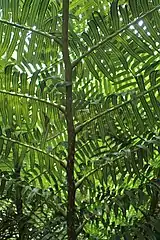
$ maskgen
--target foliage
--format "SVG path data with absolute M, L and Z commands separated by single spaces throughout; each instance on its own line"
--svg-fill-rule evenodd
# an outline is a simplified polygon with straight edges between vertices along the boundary
M 158 180 L 160 163 L 159 153 L 160 97 L 159 39 L 160 19 L 160 0 L 154 0 L 102 1 L 82 1 L 72 0 L 70 4 L 69 33 L 69 54 L 72 69 L 73 115 L 76 139 L 75 146 L 74 176 L 76 193 L 75 224 L 77 239 L 158 239 L 160 222 L 158 201 L 160 185 Z M 0 239 L 43 239 L 67 239 L 67 211 L 68 191 L 67 180 L 68 130 L 66 108 L 66 93 L 71 84 L 65 81 L 65 72 L 63 53 L 62 12 L 63 6 L 59 0 L 0 0 L 1 13 L 0 20 L 0 119 L 0 177 L 1 181 L 0 190 L 1 197 L 0 210 Z

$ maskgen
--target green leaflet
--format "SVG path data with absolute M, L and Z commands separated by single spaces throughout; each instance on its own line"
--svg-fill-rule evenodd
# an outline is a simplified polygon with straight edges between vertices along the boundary
M 149 4 L 148 0 L 140 0 L 140 3 L 142 8 L 144 12 L 149 10 Z
M 99 12 L 95 11 L 93 14 L 94 21 L 95 21 L 97 25 L 105 36 L 107 36 L 109 33 L 107 28 L 107 24 L 105 23 L 103 18 L 102 17 Z
M 110 55 L 107 51 L 102 50 L 102 48 L 100 48 L 97 52 L 98 55 L 100 56 L 101 60 L 104 60 L 105 65 L 108 66 L 109 70 L 110 68 L 110 75 L 112 74 L 114 75 L 109 78 L 113 79 L 114 79 L 114 78 L 116 75 L 116 69 Z
M 136 105 L 136 100 L 134 103 L 132 100 L 131 104 L 135 118 L 136 118 L 138 125 L 137 123 L 137 127 L 140 133 L 143 133 L 145 129 L 144 123 L 140 113 L 139 112 L 139 111 Z
M 37 37 L 34 33 L 31 35 L 31 39 L 29 41 L 29 45 L 26 47 L 28 47 L 28 51 L 27 56 L 30 60 L 32 58 L 33 60 L 33 56 L 36 51 L 40 51 L 38 50 L 38 46 L 35 46 L 35 43 L 37 39 Z
M 34 169 L 35 164 L 36 160 L 35 157 L 36 159 L 35 151 L 31 149 L 30 150 L 29 154 L 30 158 L 30 168 L 33 169 Z
M 136 0 L 129 0 L 129 6 L 133 16 L 135 18 L 139 16 L 139 12 L 138 1 Z
M 146 52 L 151 55 L 153 54 L 153 50 L 151 50 L 151 48 L 145 43 L 143 39 L 139 38 L 137 35 L 132 32 L 132 30 L 128 29 L 127 29 L 124 34 L 126 36 L 124 37 L 130 36 L 132 40 L 133 41 L 135 41 L 133 42 L 139 46 L 137 47 L 139 47 L 145 52 Z
M 133 114 L 127 106 L 128 105 L 124 105 L 122 108 L 123 113 L 127 123 L 127 125 L 132 136 L 133 134 L 134 136 L 134 130 L 133 121 L 131 117 L 132 113 Z
M 51 158 L 47 156 L 45 156 L 44 159 L 45 163 L 45 167 L 49 172 L 53 169 L 52 166 L 52 158 Z
M 25 24 L 27 19 L 29 15 L 31 3 L 32 3 L 32 0 L 25 0 L 24 4 L 23 5 L 21 16 L 20 21 L 21 24 Z
M 118 30 L 119 28 L 119 23 L 118 8 L 118 0 L 114 0 L 111 5 L 111 12 L 112 26 L 114 30 Z
M 45 57 L 45 61 L 48 63 L 50 63 L 50 53 L 52 45 L 51 44 L 51 39 L 47 38 L 46 40 L 46 44 L 45 48 L 46 46 Z
M 44 25 L 43 21 L 46 11 L 50 1 L 48 0 L 44 0 L 46 1 L 41 1 L 40 4 L 40 9 L 39 7 L 37 22 L 38 22 L 37 27 L 40 29 L 44 28 L 43 27 L 43 23 Z M 34 21 L 36 20 L 34 19 L 33 19 Z M 37 0 L 36 3 L 37 5 Z
M 42 154 L 42 153 L 37 152 L 38 162 L 38 163 L 40 170 L 41 174 L 42 173 L 44 169 L 44 158 Z
M 126 169 L 132 178 L 132 169 L 130 161 L 130 159 L 126 159 L 125 162 Z
M 17 97 L 15 97 L 14 100 L 15 112 L 17 125 L 21 126 L 22 122 L 21 121 L 21 112 L 22 106 L 20 105 L 19 98 Z
M 150 125 L 151 128 L 153 128 L 155 121 L 155 119 L 151 110 L 144 96 L 143 96 L 141 97 L 140 98 L 141 102 L 144 109 L 148 117 L 148 121 Z M 143 77 L 141 76 L 140 76 L 136 77 L 136 78 L 140 91 L 143 92 L 145 90 L 145 86 Z
M 15 171 L 21 167 L 20 163 L 19 162 L 19 145 L 15 144 L 13 144 L 11 143 L 12 150 L 13 154 L 13 162 Z M 10 141 L 8 140 L 8 142 L 12 142 Z
M 10 59 L 12 56 L 13 52 L 14 52 L 17 45 L 17 43 L 19 39 L 19 31 L 16 27 L 16 29 L 12 29 L 13 33 L 14 33 L 13 38 L 9 45 L 7 51 L 6 49 L 7 59 Z
M 9 0 L 1 0 L 1 7 L 3 10 L 3 17 L 4 19 L 8 19 L 9 17 L 9 7 L 10 3 L 9 5 Z
M 5 90 L 10 90 L 10 84 L 12 80 L 12 75 L 11 77 L 12 71 L 12 66 L 10 65 L 6 67 L 5 70 Z
M 116 136 L 117 134 L 117 130 L 114 119 L 110 117 L 110 114 L 107 114 L 105 118 L 106 118 L 106 122 L 108 126 L 108 127 L 112 134 Z
M 158 117 L 159 119 L 160 117 L 160 107 L 159 103 L 156 98 L 153 92 L 150 92 L 149 94 L 151 102 L 152 105 L 154 109 L 156 114 Z
M 101 72 L 109 79 L 111 78 L 108 70 L 103 64 L 102 62 L 101 64 L 101 60 L 99 55 L 98 57 L 97 54 L 93 53 L 92 52 L 91 56 L 94 61 Z
M 92 19 L 88 24 L 92 33 L 94 38 L 96 41 L 97 42 L 101 41 L 100 40 L 100 36 L 96 25 L 94 21 Z
M 116 167 L 113 163 L 111 167 L 111 165 L 108 165 L 109 169 L 109 172 L 112 178 L 113 183 L 116 185 L 117 185 L 116 172 Z
M 28 20 L 28 24 L 31 26 L 33 26 L 35 22 L 35 19 L 37 19 L 38 12 L 40 7 L 40 4 L 41 0 L 36 0 L 38 1 L 32 1 L 32 3 L 30 8 L 30 12 L 29 15 L 30 13 L 30 18 Z
M 29 127 L 34 128 L 35 125 L 37 121 L 38 117 L 38 106 L 36 101 L 35 100 L 31 100 L 30 102 L 32 107 L 31 116 L 31 126 Z
M 29 95 L 34 96 L 35 94 L 36 81 L 38 77 L 38 72 L 36 72 L 32 75 L 31 80 L 31 81 L 29 85 Z
M 147 115 L 149 124 L 150 124 L 150 127 L 153 128 L 154 127 L 155 119 L 151 110 L 145 98 L 145 97 L 142 96 L 140 99 L 144 109 Z
M 12 27 L 8 25 L 6 26 L 4 26 L 3 29 L 5 33 L 5 38 L 2 44 L 1 45 L 0 52 L 0 56 L 3 56 L 7 50 L 10 43 L 11 35 Z
M 140 176 L 140 170 L 137 165 L 137 161 L 136 160 L 135 155 L 132 151 L 131 156 L 131 160 L 130 160 L 132 167 L 133 171 L 136 175 Z
M 156 5 L 160 4 L 160 0 L 153 0 L 153 3 L 156 7 Z
M 149 19 L 144 19 L 144 24 L 147 28 L 148 32 L 151 34 L 152 38 L 154 38 L 156 42 L 157 40 L 158 44 L 160 41 L 159 36 L 157 34 L 157 30 L 155 30 L 152 26 L 152 24 L 151 24 Z
M 12 147 L 12 142 L 8 140 L 6 144 L 5 153 L 5 157 L 6 159 L 9 155 L 11 151 Z
M 19 163 L 18 163 L 21 168 L 23 166 L 23 162 L 26 156 L 27 151 L 27 147 L 23 146 L 22 145 L 22 149 L 19 157 Z
M 26 73 L 22 73 L 20 76 L 21 84 L 21 91 L 23 94 L 27 93 L 28 89 L 27 76 L 27 74 Z
M 13 22 L 17 23 L 19 19 L 19 0 L 11 0 L 11 8 L 12 14 Z
M 135 25 L 136 30 L 138 31 L 141 36 L 141 39 L 145 40 L 145 42 L 149 43 L 150 47 L 151 49 L 151 47 L 155 50 L 157 51 L 157 48 L 153 39 L 149 36 L 148 36 L 146 31 L 141 27 L 137 24 L 138 25 Z
M 136 53 L 135 54 L 134 49 L 133 51 L 131 45 L 129 45 L 127 41 L 123 38 L 119 36 L 118 35 L 116 39 L 120 42 L 118 43 L 121 43 L 124 49 L 126 49 L 126 50 L 132 57 L 136 59 L 140 62 L 142 62 L 142 58 Z
M 118 122 L 119 126 L 124 134 L 130 135 L 129 134 L 126 128 L 125 124 L 123 120 L 125 119 L 122 118 L 123 114 L 122 116 L 122 111 L 123 110 L 119 109 L 115 111 L 116 113 L 116 121 Z
M 8 122 L 9 126 L 12 126 L 13 124 L 13 120 L 14 112 L 13 108 L 14 106 L 13 102 L 14 103 L 12 96 L 8 96 L 8 102 L 6 110 L 7 114 Z
M 3 40 L 2 36 L 3 38 L 4 25 L 2 24 L 0 24 L 0 43 L 2 43 L 2 38 Z
M 158 29 L 160 28 L 160 23 L 159 19 L 160 17 L 160 13 L 159 12 L 155 12 L 154 14 L 154 18 L 156 23 L 157 30 Z
M 159 72 L 155 71 L 153 71 L 151 72 L 149 77 L 150 77 L 151 86 L 152 86 L 156 85 L 156 81 L 157 73 Z
M 87 45 L 92 46 L 92 41 L 88 34 L 84 32 L 82 33 L 82 37 L 87 44 Z
M 107 42 L 107 44 L 112 50 L 119 59 L 123 65 L 126 70 L 128 70 L 128 64 L 124 56 L 121 52 L 113 43 L 109 42 Z
M 7 126 L 7 113 L 6 108 L 7 100 L 5 97 L 3 101 L 1 101 L 0 105 L 1 103 L 1 109 L 0 107 L 1 112 L 2 120 L 5 126 Z
M 57 15 L 58 11 L 57 6 L 54 2 L 49 3 L 51 4 L 51 9 L 52 19 L 51 30 L 54 32 L 56 30 L 57 22 L 57 17 L 58 19 Z
M 18 94 L 19 80 L 19 74 L 20 76 L 19 72 L 14 72 L 12 76 L 12 84 L 13 90 L 16 94 L 16 91 Z
M 44 186 L 43 181 L 42 182 L 42 177 L 40 176 L 38 176 L 38 181 L 40 185 L 40 186 L 43 190 Z M 42 172 L 42 170 L 40 169 L 41 174 Z
M 27 34 L 28 33 L 24 30 L 21 31 L 21 36 L 20 40 L 18 44 L 17 55 L 17 62 L 20 63 L 22 59 L 22 55 L 24 48 Z
M 119 8 L 120 13 L 123 19 L 124 24 L 128 24 L 129 22 L 129 15 L 128 8 L 127 7 L 129 6 L 125 5 L 125 8 L 120 5 Z
M 72 48 L 75 53 L 77 57 L 78 55 L 79 57 L 80 53 L 76 42 L 77 41 L 71 40 L 69 44 L 70 44 L 71 50 Z M 42 43 L 44 42 L 42 41 L 41 41 Z M 39 49 L 41 49 L 40 47 Z
M 94 77 L 99 80 L 99 76 L 97 71 L 95 70 L 95 66 L 93 64 L 89 59 L 90 58 L 85 58 L 85 61 L 89 70 L 90 70 Z

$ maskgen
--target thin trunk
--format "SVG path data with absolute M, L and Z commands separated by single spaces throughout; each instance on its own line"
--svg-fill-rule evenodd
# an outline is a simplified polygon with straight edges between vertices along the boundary
M 75 132 L 73 118 L 73 111 L 72 106 L 73 108 L 72 97 L 72 70 L 71 63 L 69 55 L 68 42 L 68 31 L 69 9 L 69 0 L 63 0 L 63 24 L 62 28 L 63 36 L 63 58 L 65 66 L 65 72 L 66 94 L 66 118 L 67 122 L 68 142 L 68 149 L 67 170 L 67 175 L 68 195 L 67 216 L 67 228 L 68 240 L 74 240 L 76 239 L 75 228 L 74 221 L 75 223 L 75 192 L 74 171 L 74 166 L 75 144 Z
M 23 214 L 22 197 L 22 192 L 21 194 L 22 189 L 20 185 L 19 184 L 21 179 L 20 176 L 20 169 L 18 166 L 15 170 L 16 185 L 15 186 L 15 202 L 17 213 L 17 220 L 19 236 L 17 239 L 18 240 L 25 240 L 24 235 L 24 229 Z

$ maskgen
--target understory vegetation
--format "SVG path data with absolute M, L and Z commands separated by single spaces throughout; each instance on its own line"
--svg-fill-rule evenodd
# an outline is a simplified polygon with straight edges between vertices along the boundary
M 66 240 L 146 240 L 156 240 L 160 238 L 160 120 L 160 0 L 62 0 L 0 0 L 0 180 L 0 240 Z

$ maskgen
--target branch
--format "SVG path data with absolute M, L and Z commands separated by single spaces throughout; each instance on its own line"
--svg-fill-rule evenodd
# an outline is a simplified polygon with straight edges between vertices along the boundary
M 0 88 L 0 93 L 5 94 L 6 94 L 10 95 L 24 98 L 33 100 L 43 103 L 50 105 L 53 107 L 57 108 L 58 109 L 64 114 L 65 114 L 65 107 L 61 105 L 59 105 L 56 103 L 49 101 L 50 100 L 41 99 L 37 97 L 26 94 L 27 95 L 20 93 L 12 92 L 4 90 L 1 90 Z
M 52 158 L 55 162 L 59 163 L 62 167 L 66 169 L 66 165 L 63 161 L 59 160 L 58 160 L 51 154 L 47 153 L 47 152 L 33 146 L 29 145 L 25 143 L 23 143 L 17 140 L 15 140 L 11 138 L 7 138 L 3 136 L 0 136 L 0 140 L 1 139 L 8 141 L 11 141 L 13 143 L 18 144 L 27 148 L 34 150 L 47 156 Z
M 88 173 L 85 175 L 80 179 L 76 182 L 75 187 L 76 189 L 79 188 L 83 181 L 91 175 L 95 173 L 97 171 L 106 166 L 109 162 L 102 164 L 96 168 L 92 170 Z M 124 156 L 119 156 L 121 157 L 117 157 L 115 160 L 114 158 L 114 161 L 119 159 L 123 157 Z
M 125 30 L 129 28 L 130 26 L 135 24 L 137 23 L 144 18 L 155 11 L 159 9 L 160 9 L 160 5 L 157 6 L 151 10 L 140 16 L 140 17 L 133 21 L 128 24 L 107 37 L 99 43 L 98 43 L 92 47 L 91 46 L 90 50 L 83 54 L 78 58 L 72 62 L 72 69 L 77 66 L 80 61 L 84 58 L 90 54 L 95 50 L 96 50 L 101 46 L 103 45 L 108 41 L 112 39 L 121 33 Z
M 113 107 L 102 112 L 103 113 L 98 114 L 92 118 L 88 120 L 76 127 L 75 131 L 77 135 L 86 125 L 87 125 L 101 117 L 108 113 L 112 112 L 117 109 L 127 104 L 132 102 L 133 101 L 135 100 L 131 99 L 129 100 L 124 102 Z M 136 100 L 137 99 L 145 95 L 159 87 L 160 87 L 160 83 L 157 84 L 149 89 L 150 90 L 147 90 L 143 92 L 142 92 L 136 96 Z
M 48 38 L 52 39 L 58 44 L 61 46 L 62 46 L 62 44 L 61 40 L 58 39 L 53 35 L 46 32 L 41 31 L 41 30 L 31 28 L 33 27 L 29 27 L 16 23 L 14 23 L 4 19 L 0 19 L 0 22 L 5 24 L 8 25 L 18 28 L 28 31 L 31 31 L 32 32 Z

